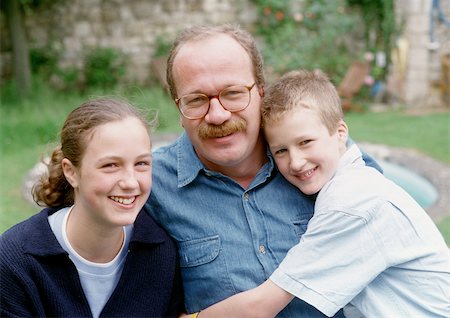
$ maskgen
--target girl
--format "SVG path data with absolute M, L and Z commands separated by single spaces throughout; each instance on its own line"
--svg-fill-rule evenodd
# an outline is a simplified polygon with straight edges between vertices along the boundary
M 71 316 L 82 317 L 149 317 L 176 316 L 181 312 L 183 303 L 177 266 L 176 248 L 168 236 L 142 209 L 151 191 L 152 158 L 148 124 L 135 108 L 124 102 L 108 99 L 96 99 L 88 102 L 73 110 L 67 118 L 60 133 L 60 146 L 54 150 L 48 165 L 48 174 L 39 181 L 32 190 L 36 202 L 47 207 L 27 220 L 12 227 L 0 237 L 1 317 L 67 317 Z

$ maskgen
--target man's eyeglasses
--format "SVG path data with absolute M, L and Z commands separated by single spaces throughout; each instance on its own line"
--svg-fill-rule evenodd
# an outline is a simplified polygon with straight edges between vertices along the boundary
M 223 108 L 231 112 L 235 112 L 243 110 L 250 104 L 251 96 L 250 90 L 257 84 L 255 82 L 250 86 L 239 85 L 227 87 L 219 92 L 218 95 L 210 96 L 201 93 L 184 95 L 180 98 L 174 99 L 183 116 L 189 119 L 198 119 L 203 117 L 208 113 L 210 105 L 210 100 L 216 97 Z

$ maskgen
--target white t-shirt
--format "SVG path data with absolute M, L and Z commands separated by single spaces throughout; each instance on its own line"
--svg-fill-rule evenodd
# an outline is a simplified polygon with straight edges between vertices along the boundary
M 70 258 L 76 267 L 78 272 L 83 290 L 90 306 L 91 311 L 94 318 L 98 318 L 102 310 L 109 299 L 117 284 L 121 276 L 128 250 L 128 246 L 133 228 L 133 225 L 124 227 L 124 242 L 121 249 L 115 258 L 111 261 L 107 263 L 96 263 L 86 260 L 73 249 L 67 238 L 66 227 L 68 217 L 72 208 L 66 207 L 50 215 L 48 219 L 51 228 L 62 248 L 68 253 Z

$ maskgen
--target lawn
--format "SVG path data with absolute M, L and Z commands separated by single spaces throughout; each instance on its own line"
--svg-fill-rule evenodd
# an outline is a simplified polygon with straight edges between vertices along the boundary
M 52 147 L 57 139 L 57 133 L 64 119 L 69 112 L 88 98 L 105 95 L 98 92 L 92 92 L 86 95 L 54 93 L 42 86 L 33 97 L 24 101 L 19 101 L 3 87 L 1 92 L 0 119 L 1 154 L 0 171 L 0 233 L 39 210 L 39 208 L 27 202 L 22 196 L 21 189 L 24 179 L 29 171 Z M 414 148 L 450 166 L 450 111 L 420 115 L 409 115 L 401 111 L 390 111 L 379 113 L 350 113 L 346 115 L 352 138 L 356 141 L 361 141 L 384 144 L 393 146 Z M 152 116 L 158 111 L 159 125 L 155 133 L 180 132 L 178 112 L 166 93 L 160 88 L 144 89 L 132 88 L 122 89 L 107 95 L 126 98 L 141 108 L 151 110 Z M 450 216 L 437 224 L 450 246 Z

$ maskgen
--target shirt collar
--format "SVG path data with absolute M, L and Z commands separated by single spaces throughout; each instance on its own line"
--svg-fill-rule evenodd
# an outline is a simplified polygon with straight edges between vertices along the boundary
M 198 175 L 201 170 L 207 170 L 203 164 L 198 157 L 192 144 L 189 138 L 184 131 L 177 141 L 177 158 L 178 180 L 178 187 L 182 187 L 187 185 L 193 181 Z M 268 147 L 266 149 L 266 153 L 270 161 L 265 165 L 263 170 L 259 172 L 257 178 L 261 177 L 265 180 L 273 175 L 274 171 L 276 171 L 276 167 L 272 156 Z M 259 181 L 258 184 L 262 181 L 260 180 L 254 180 Z
M 26 222 L 22 235 L 27 238 L 23 243 L 24 251 L 31 254 L 36 255 L 46 256 L 62 254 L 67 254 L 65 250 L 60 246 L 48 222 L 48 216 L 59 209 L 46 208 Z M 146 211 L 142 210 L 139 214 L 136 220 L 132 237 L 130 242 L 137 242 L 149 244 L 159 244 L 167 240 L 167 237 L 164 231 L 158 226 L 156 224 Z
M 39 213 L 33 216 L 28 220 L 24 224 L 23 232 L 21 233 L 22 237 L 28 238 L 23 241 L 23 247 L 25 252 L 35 255 L 42 255 L 40 256 L 50 255 L 67 254 L 63 248 L 59 244 L 48 222 L 48 216 L 58 211 L 58 209 L 46 208 Z
M 188 184 L 194 180 L 197 176 L 200 170 L 204 169 L 204 165 L 199 159 L 190 140 L 184 131 L 177 141 L 177 149 L 176 147 L 177 155 L 178 183 L 178 187 L 182 187 Z
M 356 164 L 361 165 L 365 165 L 365 164 L 362 158 L 362 154 L 360 150 L 356 144 L 352 144 L 341 157 L 339 161 L 338 167 L 338 171 L 343 168 L 349 165 L 353 165 Z
M 167 240 L 167 236 L 163 229 L 159 227 L 145 210 L 145 205 L 138 215 L 134 224 L 134 230 L 133 235 L 130 242 L 136 242 L 148 244 L 158 244 L 162 243 Z

